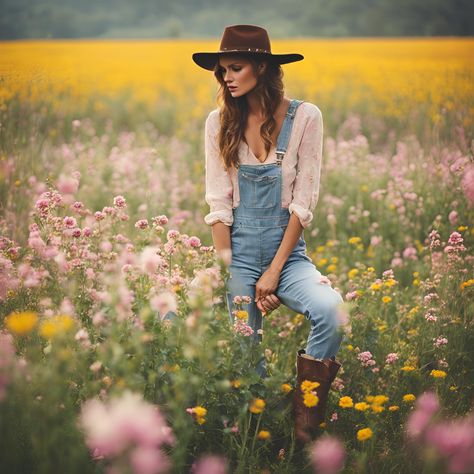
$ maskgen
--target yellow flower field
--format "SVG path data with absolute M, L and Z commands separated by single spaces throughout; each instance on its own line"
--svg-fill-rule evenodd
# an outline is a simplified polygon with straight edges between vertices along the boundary
M 444 114 L 456 111 L 457 120 L 465 127 L 471 126 L 474 113 L 474 64 L 471 59 L 474 46 L 474 39 L 443 38 L 425 39 L 310 39 L 276 40 L 272 43 L 273 53 L 299 51 L 306 57 L 304 61 L 284 66 L 286 84 L 289 95 L 300 96 L 323 106 L 329 111 L 353 109 L 403 120 L 418 105 L 422 105 L 433 123 L 440 122 Z M 107 110 L 107 100 L 122 95 L 130 108 L 137 102 L 153 107 L 165 97 L 174 103 L 183 120 L 202 117 L 213 103 L 216 84 L 211 73 L 197 67 L 190 58 L 194 51 L 214 51 L 217 41 L 161 40 L 77 40 L 0 42 L 0 73 L 3 86 L 0 90 L 0 101 L 3 105 L 14 93 L 34 101 L 50 96 L 55 107 L 65 110 L 79 110 L 93 98 L 93 111 Z

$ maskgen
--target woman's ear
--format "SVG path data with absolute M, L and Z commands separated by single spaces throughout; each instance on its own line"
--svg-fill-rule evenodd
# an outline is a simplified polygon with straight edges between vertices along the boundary
M 267 63 L 263 62 L 259 64 L 258 69 L 259 74 L 263 74 L 265 72 L 266 68 L 266 64 Z

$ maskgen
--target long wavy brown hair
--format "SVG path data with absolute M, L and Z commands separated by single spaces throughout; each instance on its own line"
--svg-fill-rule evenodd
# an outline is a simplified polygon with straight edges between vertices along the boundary
M 226 169 L 238 168 L 239 164 L 238 152 L 240 141 L 245 139 L 244 133 L 248 115 L 248 105 L 245 95 L 234 98 L 225 84 L 218 60 L 214 69 L 214 74 L 220 85 L 217 95 L 217 101 L 220 108 L 220 128 L 218 141 L 221 154 Z M 260 134 L 263 140 L 267 156 L 272 145 L 271 136 L 276 126 L 276 122 L 273 116 L 284 95 L 283 80 L 283 70 L 280 64 L 274 61 L 270 57 L 260 54 L 244 53 L 240 52 L 236 54 L 245 57 L 250 62 L 258 82 L 254 90 L 260 99 L 260 103 L 265 119 L 260 129 Z M 263 62 L 267 63 L 263 73 L 258 77 L 258 66 Z

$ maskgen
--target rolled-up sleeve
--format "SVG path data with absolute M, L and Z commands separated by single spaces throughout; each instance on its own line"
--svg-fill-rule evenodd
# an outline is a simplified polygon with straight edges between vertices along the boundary
M 212 225 L 219 221 L 229 226 L 233 224 L 233 214 L 232 210 L 233 198 L 233 187 L 231 179 L 221 159 L 217 139 L 218 127 L 219 119 L 218 110 L 213 110 L 206 119 L 205 128 L 205 182 L 206 186 L 205 199 L 210 208 L 210 212 L 204 218 L 205 224 Z
M 313 212 L 318 201 L 319 195 L 320 173 L 321 167 L 323 140 L 323 123 L 321 111 L 316 105 L 313 113 L 311 114 L 306 124 L 298 150 L 298 157 L 297 170 L 293 190 L 292 199 L 288 209 L 290 213 L 295 213 L 299 219 L 303 228 L 307 228 L 313 219 Z

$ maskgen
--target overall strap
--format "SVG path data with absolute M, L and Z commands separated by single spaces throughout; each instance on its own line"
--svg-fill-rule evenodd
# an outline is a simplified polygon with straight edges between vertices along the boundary
M 279 134 L 277 141 L 276 156 L 276 165 L 281 166 L 282 161 L 287 150 L 288 145 L 294 120 L 298 106 L 303 102 L 302 100 L 292 99 L 291 101 L 283 123 L 282 128 Z

